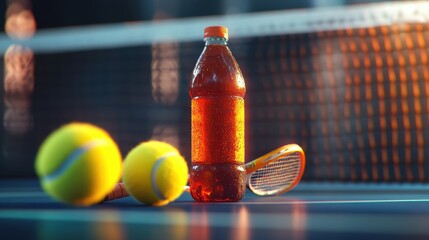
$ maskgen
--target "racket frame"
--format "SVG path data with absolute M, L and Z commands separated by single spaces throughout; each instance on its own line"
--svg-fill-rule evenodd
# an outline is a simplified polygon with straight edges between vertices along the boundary
M 266 196 L 279 195 L 288 191 L 292 190 L 300 181 L 303 175 L 305 168 L 306 161 L 305 154 L 302 148 L 298 144 L 292 143 L 293 144 L 288 144 L 280 147 L 271 151 L 256 159 L 250 162 L 245 164 L 246 172 L 246 186 L 255 194 L 262 196 Z M 251 177 L 253 173 L 269 164 L 274 162 L 283 157 L 291 154 L 298 154 L 301 160 L 300 165 L 299 171 L 293 182 L 285 188 L 277 191 L 273 191 L 265 192 L 256 191 L 251 187 L 250 182 Z

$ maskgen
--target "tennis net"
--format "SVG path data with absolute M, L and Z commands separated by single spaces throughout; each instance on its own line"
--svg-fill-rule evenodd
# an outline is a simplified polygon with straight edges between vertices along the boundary
M 126 23 L 39 31 L 33 38 L 23 41 L 12 40 L 3 35 L 0 42 L 0 51 L 4 53 L 4 66 L 6 70 L 8 50 L 11 45 L 21 45 L 34 52 L 34 86 L 28 98 L 7 90 L 11 87 L 4 87 L 4 147 L 9 154 L 4 156 L 3 162 L 32 160 L 39 143 L 50 131 L 62 124 L 72 121 L 87 121 L 106 128 L 118 142 L 124 154 L 139 142 L 148 139 L 164 140 L 178 147 L 186 158 L 190 160 L 190 106 L 188 87 L 194 65 L 203 48 L 202 35 L 203 28 L 209 25 L 226 25 L 230 31 L 230 48 L 239 63 L 247 83 L 246 106 L 246 157 L 248 161 L 282 145 L 293 142 L 300 144 L 306 152 L 308 162 L 303 180 L 425 182 L 429 181 L 429 15 L 429 2 L 398 2 L 329 8 L 271 12 L 134 23 Z M 26 146 L 32 146 L 26 156 L 19 150 Z

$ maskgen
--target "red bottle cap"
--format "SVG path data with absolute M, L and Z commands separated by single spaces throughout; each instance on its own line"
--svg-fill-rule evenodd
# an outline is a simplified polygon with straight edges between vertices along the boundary
M 228 30 L 226 27 L 222 26 L 209 26 L 204 29 L 204 38 L 209 37 L 215 37 L 228 38 Z

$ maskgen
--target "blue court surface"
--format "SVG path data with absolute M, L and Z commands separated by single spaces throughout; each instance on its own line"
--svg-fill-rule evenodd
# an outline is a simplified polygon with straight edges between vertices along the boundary
M 55 202 L 46 195 L 35 180 L 1 180 L 0 185 L 0 239 L 174 239 L 429 239 L 429 186 L 417 184 L 366 184 L 334 183 L 315 183 L 303 182 L 291 191 L 280 196 L 270 197 L 259 197 L 248 191 L 242 201 L 231 203 L 198 203 L 193 201 L 189 194 L 185 193 L 176 201 L 164 207 L 159 208 L 142 205 L 129 197 L 84 208 L 68 206 Z

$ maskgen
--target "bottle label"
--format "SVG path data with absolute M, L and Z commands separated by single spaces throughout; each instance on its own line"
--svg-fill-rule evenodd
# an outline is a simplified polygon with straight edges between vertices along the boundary
M 244 127 L 244 99 L 240 97 L 228 96 L 217 96 L 215 97 L 201 97 L 192 99 L 191 105 L 192 117 L 192 131 L 191 135 L 192 155 L 192 163 L 244 163 L 245 142 Z

